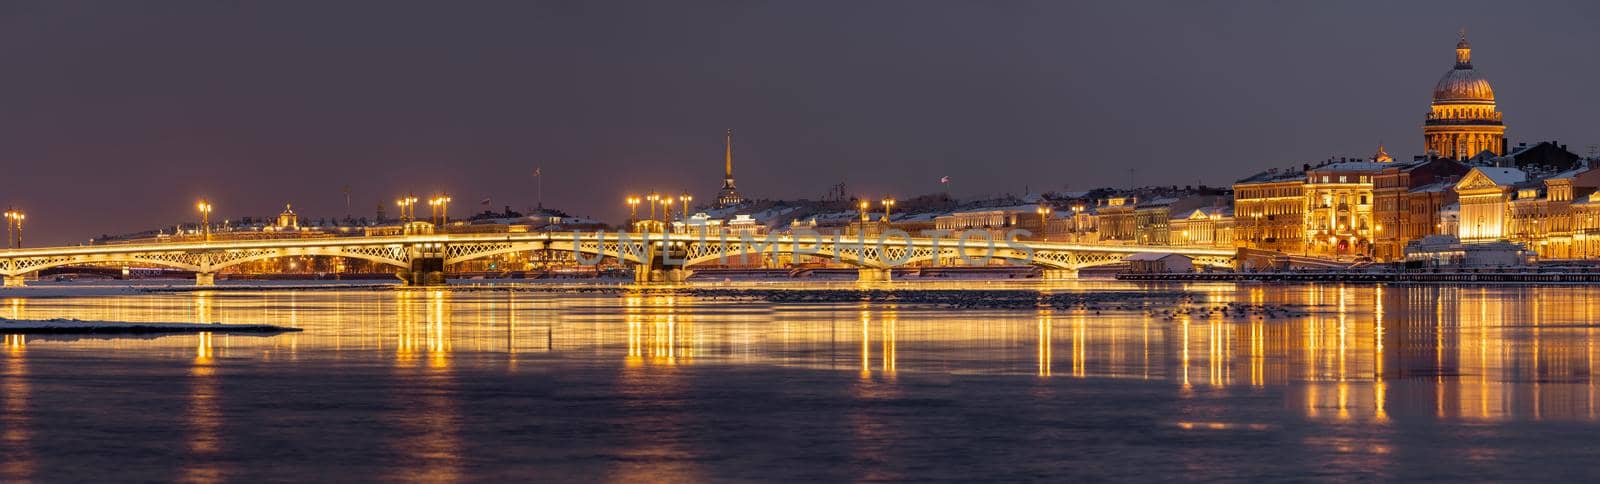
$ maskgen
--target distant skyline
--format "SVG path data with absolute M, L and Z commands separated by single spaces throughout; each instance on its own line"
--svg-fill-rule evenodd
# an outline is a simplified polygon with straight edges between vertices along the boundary
M 78 243 L 100 234 L 136 231 L 197 219 L 193 202 L 203 195 L 215 204 L 214 220 L 274 214 L 289 202 L 308 217 L 343 216 L 347 184 L 356 216 L 368 216 L 403 193 L 451 192 L 454 217 L 478 211 L 482 197 L 520 210 L 536 203 L 534 168 L 543 169 L 545 206 L 614 222 L 625 217 L 624 195 L 659 189 L 712 201 L 721 185 L 723 131 L 734 128 L 735 177 L 746 198 L 818 198 L 842 180 L 855 195 L 905 197 L 939 190 L 938 178 L 949 175 L 957 197 L 1129 185 L 1132 168 L 1139 184 L 1224 185 L 1257 171 L 1344 156 L 1369 156 L 1380 142 L 1399 160 L 1422 152 L 1421 126 L 1434 83 L 1452 66 L 1457 30 L 1466 27 L 1476 67 L 1493 85 L 1511 144 L 1557 139 L 1581 155 L 1599 141 L 1600 56 L 1599 5 L 1582 2 L 1327 2 L 633 2 L 173 2 L 14 2 L 0 5 L 0 161 L 0 203 L 28 211 L 28 246 Z

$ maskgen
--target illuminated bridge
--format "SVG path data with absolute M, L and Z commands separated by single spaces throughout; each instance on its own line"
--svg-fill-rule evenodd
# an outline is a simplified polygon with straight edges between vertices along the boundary
M 862 281 L 887 281 L 891 267 L 993 258 L 1044 267 L 1047 278 L 1075 277 L 1078 269 L 1118 263 L 1135 253 L 1173 253 L 1188 256 L 1198 265 L 1231 267 L 1237 254 L 1233 250 L 1160 246 L 1100 245 L 1029 241 L 958 244 L 954 238 L 892 237 L 885 240 L 773 235 L 752 239 L 730 236 L 725 240 L 693 234 L 633 234 L 540 232 L 534 233 L 481 233 L 137 243 L 0 250 L 0 273 L 6 286 L 22 285 L 27 276 L 45 269 L 64 266 L 162 267 L 194 272 L 197 284 L 212 285 L 218 272 L 241 264 L 283 257 L 310 256 L 353 258 L 396 268 L 396 274 L 412 285 L 442 284 L 445 267 L 478 259 L 530 251 L 570 251 L 580 263 L 593 263 L 605 259 L 633 267 L 637 282 L 681 282 L 698 266 L 710 265 L 745 255 L 790 256 L 797 260 L 824 259 L 857 267 Z

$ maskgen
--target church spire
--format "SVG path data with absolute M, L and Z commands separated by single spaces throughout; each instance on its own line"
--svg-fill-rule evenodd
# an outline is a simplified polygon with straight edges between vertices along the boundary
M 1471 56 L 1470 54 L 1471 48 L 1466 36 L 1466 29 L 1464 26 L 1459 32 L 1459 40 L 1456 49 L 1456 69 L 1468 69 L 1472 68 L 1471 63 Z
M 717 206 L 724 207 L 738 205 L 742 203 L 743 199 L 736 189 L 732 166 L 732 137 L 733 129 L 727 129 L 725 136 L 725 174 L 724 183 L 717 199 Z
M 731 181 L 733 177 L 732 162 L 732 143 L 731 139 L 733 130 L 731 128 L 726 131 L 725 140 L 725 178 Z

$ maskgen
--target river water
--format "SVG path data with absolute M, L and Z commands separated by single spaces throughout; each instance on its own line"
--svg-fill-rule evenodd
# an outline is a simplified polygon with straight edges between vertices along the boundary
M 687 294 L 502 290 L 260 290 L 42 297 L 0 296 L 0 317 L 281 324 L 306 330 L 266 337 L 214 334 L 102 339 L 6 335 L 0 357 L 0 481 L 582 480 L 587 481 L 1221 479 L 1593 479 L 1600 405 L 1594 376 L 1600 363 L 1600 287 L 1501 287 L 1072 283 L 1037 285 L 972 282 L 898 287 L 1005 287 L 1051 292 L 1151 289 L 1195 292 L 1198 307 L 1230 302 L 1286 308 L 1273 314 L 1165 313 L 1174 308 L 964 309 L 886 302 L 782 303 Z

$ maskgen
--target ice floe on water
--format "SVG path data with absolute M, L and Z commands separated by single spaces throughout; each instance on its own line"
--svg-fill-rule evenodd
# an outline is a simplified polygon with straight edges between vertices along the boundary
M 302 331 L 298 328 L 262 324 L 184 323 L 97 321 L 70 319 L 19 320 L 0 318 L 0 334 L 152 334 L 213 332 L 220 333 L 273 333 Z

